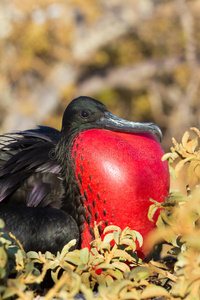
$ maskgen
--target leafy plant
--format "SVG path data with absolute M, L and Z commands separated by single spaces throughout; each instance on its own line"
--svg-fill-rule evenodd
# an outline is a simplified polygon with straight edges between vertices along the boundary
M 154 259 L 142 261 L 137 255 L 136 244 L 143 245 L 142 235 L 127 227 L 122 231 L 118 226 L 109 226 L 105 228 L 103 238 L 99 237 L 98 224 L 95 224 L 95 237 L 90 250 L 86 248 L 79 250 L 69 251 L 75 243 L 74 239 L 55 255 L 49 252 L 44 253 L 31 251 L 26 253 L 20 243 L 12 234 L 6 236 L 3 232 L 4 222 L 0 222 L 1 233 L 0 240 L 0 295 L 2 299 L 15 298 L 19 299 L 30 300 L 39 295 L 44 296 L 44 300 L 49 300 L 54 298 L 73 299 L 79 292 L 87 299 L 159 299 L 199 299 L 200 293 L 200 225 L 200 188 L 198 184 L 193 188 L 187 187 L 187 194 L 182 194 L 176 191 L 171 192 L 169 197 L 162 204 L 153 200 L 149 212 L 149 217 L 151 221 L 156 210 L 160 208 L 160 214 L 157 223 L 157 228 L 149 238 L 150 245 L 167 243 L 170 248 L 167 254 L 162 257 L 162 247 L 158 245 L 152 255 Z M 189 139 L 189 133 L 185 133 L 180 145 L 173 138 L 173 146 L 170 153 L 166 154 L 162 159 L 168 159 L 172 173 L 177 177 L 182 171 L 184 165 L 188 166 L 190 176 L 196 176 L 197 184 L 199 180 L 198 170 L 200 163 L 199 139 L 200 133 L 198 129 L 192 128 L 196 135 L 193 139 Z M 49 273 L 52 281 L 52 287 L 45 290 L 44 287 L 47 280 Z

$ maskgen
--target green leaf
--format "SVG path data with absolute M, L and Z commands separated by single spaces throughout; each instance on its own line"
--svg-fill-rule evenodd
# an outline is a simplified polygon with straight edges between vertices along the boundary
M 90 255 L 89 252 L 88 248 L 87 247 L 80 250 L 80 258 L 83 263 L 86 264 L 88 263 Z
M 91 249 L 91 252 L 96 256 L 100 255 L 99 254 L 98 250 L 94 247 Z
M 109 233 L 107 234 L 106 235 L 103 240 L 103 242 L 108 243 L 112 242 L 110 241 L 114 239 L 114 233 Z
M 121 299 L 127 299 L 136 300 L 140 300 L 140 297 L 136 295 L 136 291 L 135 293 L 133 292 L 127 291 L 129 292 L 126 291 L 122 291 L 124 292 L 120 293 Z
M 39 254 L 37 252 L 33 251 L 29 251 L 27 254 L 27 257 L 31 259 L 38 259 L 39 258 Z
M 104 257 L 99 256 L 93 260 L 92 263 L 94 265 L 99 265 L 99 264 L 104 262 L 105 258 L 104 260 Z
M 51 271 L 51 275 L 52 279 L 54 282 L 55 284 L 58 280 L 58 276 L 59 272 L 61 269 L 61 267 L 56 268 L 58 269 L 52 270 Z
M 113 282 L 112 286 L 109 288 L 112 288 L 112 294 L 114 295 L 118 295 L 119 293 L 119 291 L 120 293 L 122 289 L 127 287 L 130 286 L 130 287 L 134 285 L 130 280 L 115 280 L 117 281 Z
M 75 246 L 76 244 L 76 239 L 72 239 L 74 240 L 71 240 L 68 244 L 64 246 L 61 252 L 60 256 L 60 260 L 64 260 L 63 259 L 69 251 L 71 247 Z
M 45 259 L 51 260 L 55 260 L 55 255 L 48 251 L 46 251 L 45 254 Z
M 7 260 L 7 254 L 3 247 L 0 247 L 0 267 L 3 268 L 6 266 Z
M 172 159 L 173 162 L 178 156 L 179 155 L 175 152 L 171 153 L 168 153 L 164 154 L 161 160 L 164 161 L 168 159 Z
M 165 296 L 170 298 L 170 296 L 166 289 L 163 289 L 165 288 L 159 286 L 153 285 L 150 284 L 150 285 L 145 288 L 141 294 L 141 299 L 153 298 L 154 297 Z
M 82 283 L 86 285 L 88 287 L 86 288 L 90 288 L 90 273 L 89 272 L 85 272 L 81 274 Z
M 15 290 L 14 290 L 11 288 L 7 288 L 4 293 L 2 297 L 2 299 L 6 299 L 12 297 L 16 294 Z
M 110 286 L 113 282 L 114 281 L 112 277 L 113 275 L 113 273 L 110 277 L 110 275 L 107 275 L 105 279 L 106 279 L 106 282 L 107 286 Z M 113 272 L 114 272 L 114 271 L 113 270 Z
M 98 269 L 113 269 L 114 268 L 113 264 L 103 263 L 99 265 L 96 267 L 96 271 Z
M 154 272 L 148 268 L 141 266 L 139 267 L 137 267 L 132 270 L 131 271 L 131 272 L 128 277 L 130 279 L 134 279 L 135 281 L 139 281 L 143 279 L 146 279 Z
M 168 270 L 168 267 L 166 266 L 162 263 L 155 261 L 151 260 L 150 263 L 151 264 L 159 268 L 163 269 Z
M 6 288 L 6 287 L 1 285 L 0 288 L 0 293 L 4 292 Z
M 0 278 L 4 278 L 6 275 L 6 269 L 1 267 L 0 268 Z
M 23 269 L 24 267 L 24 256 L 23 252 L 19 249 L 16 254 L 16 260 L 17 264 L 19 264 Z
M 124 245 L 130 246 L 131 250 L 134 252 L 136 249 L 136 244 L 132 239 L 128 238 L 124 238 L 121 240 L 121 244 Z
M 26 265 L 26 269 L 25 272 L 26 276 L 30 273 L 32 273 L 34 268 L 34 262 L 33 261 L 29 261 Z
M 134 258 L 125 251 L 117 249 L 114 253 L 114 256 L 112 257 L 120 257 L 125 259 L 129 261 L 132 261 L 133 259 Z
M 139 243 L 140 248 L 143 244 L 143 238 L 141 234 L 137 231 L 133 230 L 133 231 L 136 236 L 137 241 L 139 242 Z
M 148 213 L 148 219 L 152 222 L 154 222 L 153 218 L 156 212 L 159 208 L 158 205 L 154 204 L 153 204 L 151 205 L 150 205 Z
M 48 263 L 48 269 L 52 269 L 53 270 L 60 265 L 59 261 L 58 261 L 55 259 L 51 261 Z
M 82 262 L 78 256 L 70 256 L 72 257 L 68 256 L 66 258 L 65 256 L 65 261 L 66 261 L 72 264 L 77 266 L 81 264 L 82 264 Z
M 117 261 L 119 262 L 116 262 L 112 263 L 112 267 L 113 265 L 114 267 L 119 269 L 120 270 L 124 272 L 130 272 L 130 269 L 126 263 L 124 263 Z
M 123 275 L 121 271 L 117 269 L 113 270 L 115 269 L 111 270 L 113 269 L 108 269 L 107 268 L 106 273 L 112 276 L 113 278 L 118 280 L 123 279 Z
M 183 167 L 185 163 L 194 159 L 195 160 L 197 160 L 197 157 L 193 155 L 191 155 L 191 156 L 184 159 L 178 162 L 178 163 L 175 168 L 175 174 L 177 178 L 178 176 L 180 171 Z
M 117 230 L 121 231 L 120 227 L 113 225 L 109 225 L 111 226 L 108 226 L 104 229 L 103 234 L 106 234 L 107 232 L 114 231 L 119 231 Z
M 81 271 L 83 271 L 88 270 L 89 266 L 85 265 L 87 264 L 82 263 L 80 264 L 79 264 L 76 270 L 77 273 Z
M 98 244 L 98 250 L 105 249 L 109 250 L 111 246 L 110 243 L 111 242 L 102 242 Z
M 0 220 L 0 229 L 3 229 L 5 227 L 5 223 L 1 218 Z
M 132 238 L 135 242 L 136 238 L 136 231 L 134 230 L 129 229 L 131 228 L 126 227 L 123 232 L 124 233 L 125 231 L 125 235 L 129 237 L 130 238 Z
M 99 285 L 98 290 L 101 291 L 99 290 L 104 290 L 104 289 L 106 286 L 106 279 L 104 275 L 96 275 L 97 280 Z

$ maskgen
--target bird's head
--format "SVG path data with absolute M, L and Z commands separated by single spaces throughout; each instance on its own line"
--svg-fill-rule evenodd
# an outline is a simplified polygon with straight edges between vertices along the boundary
M 65 111 L 63 116 L 62 129 L 64 133 L 72 131 L 80 132 L 85 130 L 92 129 L 105 129 L 113 131 L 123 132 L 142 133 L 148 133 L 156 135 L 162 141 L 162 133 L 159 127 L 155 124 L 151 122 L 149 123 L 134 122 L 122 119 L 117 117 L 108 111 L 105 105 L 99 101 L 92 98 L 88 97 L 81 96 L 73 100 L 68 106 Z

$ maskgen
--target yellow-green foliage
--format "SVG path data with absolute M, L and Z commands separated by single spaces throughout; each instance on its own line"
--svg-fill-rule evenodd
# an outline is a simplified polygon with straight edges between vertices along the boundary
M 172 141 L 173 145 L 171 148 L 171 153 L 168 153 L 164 155 L 163 160 L 168 159 L 170 164 L 179 158 L 181 159 L 176 165 L 174 169 L 170 168 L 171 171 L 174 177 L 178 177 L 180 172 L 185 164 L 189 162 L 188 172 L 192 175 L 190 176 L 195 176 L 198 181 L 200 180 L 200 148 L 199 150 L 200 145 L 199 143 L 200 137 L 200 131 L 196 128 L 193 127 L 190 129 L 196 133 L 196 137 L 192 139 L 189 139 L 190 135 L 191 134 L 187 131 L 185 132 L 182 138 L 182 142 L 179 144 L 173 137 Z
M 76 242 L 72 241 L 66 245 L 60 253 L 58 252 L 56 256 L 48 252 L 44 254 L 31 251 L 26 254 L 18 240 L 19 247 L 12 245 L 9 237 L 2 234 L 0 242 L 1 267 L 1 281 L 2 285 L 0 291 L 3 299 L 7 299 L 11 296 L 17 296 L 21 299 L 32 299 L 39 288 L 40 283 L 44 280 L 47 270 L 50 270 L 52 279 L 56 283 L 46 294 L 45 299 L 51 299 L 55 297 L 71 299 L 78 293 L 83 293 L 87 299 L 92 299 L 93 295 L 92 291 L 97 287 L 99 294 L 98 298 L 101 299 L 127 299 L 147 299 L 149 295 L 156 296 L 168 296 L 168 292 L 163 287 L 167 278 L 174 278 L 167 270 L 166 266 L 154 262 L 144 263 L 137 256 L 135 251 L 136 247 L 136 239 L 141 246 L 142 244 L 142 236 L 137 232 L 128 228 L 122 231 L 116 226 L 110 226 L 105 229 L 105 235 L 103 242 L 98 235 L 90 252 L 87 247 L 81 250 L 68 251 Z M 151 284 L 151 279 L 155 276 L 157 277 L 158 286 Z M 114 240 L 113 246 L 109 243 Z M 154 275 L 155 271 L 159 276 Z M 10 278 L 11 274 L 14 278 Z
M 185 195 L 172 191 L 168 199 L 160 204 L 153 200 L 149 212 L 150 220 L 157 209 L 161 209 L 157 224 L 157 229 L 149 238 L 149 245 L 153 248 L 153 243 L 166 242 L 171 246 L 168 254 L 161 258 L 159 252 L 160 246 L 156 246 L 155 251 L 152 255 L 153 259 L 143 261 L 137 257 L 136 244 L 143 245 L 143 238 L 137 231 L 127 228 L 122 231 L 118 226 L 110 226 L 105 229 L 103 241 L 99 236 L 97 226 L 95 228 L 95 239 L 90 250 L 86 248 L 79 250 L 69 251 L 74 244 L 74 240 L 68 244 L 55 256 L 49 252 L 43 253 L 30 252 L 26 253 L 20 243 L 12 235 L 8 236 L 2 233 L 0 239 L 0 295 L 2 299 L 7 299 L 13 296 L 19 299 L 31 300 L 37 295 L 43 295 L 45 300 L 57 297 L 64 299 L 74 299 L 75 295 L 82 293 L 86 299 L 159 299 L 184 299 L 188 300 L 200 298 L 200 209 L 200 189 L 198 185 L 191 190 L 189 186 Z M 173 138 L 173 146 L 170 153 L 166 154 L 162 159 L 168 159 L 170 164 L 175 164 L 171 172 L 177 176 L 182 172 L 183 165 L 188 165 L 190 176 L 196 176 L 199 181 L 198 169 L 200 164 L 199 149 L 199 130 L 192 128 L 196 135 L 193 139 L 189 140 L 189 134 L 185 133 L 179 145 Z M 45 281 L 47 271 L 49 273 L 54 283 L 51 288 L 45 290 L 40 284 Z M 17 246 L 12 244 L 13 240 Z M 0 226 L 4 226 L 3 221 Z

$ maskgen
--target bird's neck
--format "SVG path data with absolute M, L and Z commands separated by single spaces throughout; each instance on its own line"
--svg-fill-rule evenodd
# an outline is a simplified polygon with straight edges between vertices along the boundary
M 75 130 L 70 132 L 62 132 L 60 140 L 56 148 L 56 155 L 59 163 L 62 167 L 61 171 L 61 175 L 63 179 L 63 183 L 65 191 L 63 204 L 62 209 L 66 211 L 74 218 L 77 223 L 79 227 L 80 233 L 82 233 L 84 228 L 85 218 L 85 209 L 83 205 L 84 201 L 83 197 L 81 194 L 80 188 L 75 175 L 75 163 L 72 158 L 72 149 L 75 142 L 78 137 L 79 133 Z

